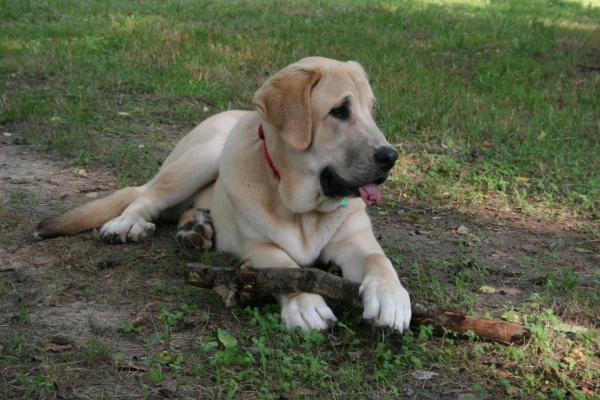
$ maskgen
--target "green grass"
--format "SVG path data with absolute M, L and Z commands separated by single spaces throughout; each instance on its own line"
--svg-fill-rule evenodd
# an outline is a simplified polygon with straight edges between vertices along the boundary
M 252 95 L 270 74 L 303 57 L 315 55 L 360 61 L 367 70 L 379 101 L 377 122 L 390 141 L 403 152 L 385 192 L 392 209 L 411 199 L 473 212 L 484 206 L 554 220 L 565 214 L 574 215 L 593 242 L 600 234 L 585 224 L 600 217 L 600 1 L 533 0 L 277 1 L 182 1 L 0 0 L 0 130 L 17 134 L 19 144 L 72 163 L 74 168 L 108 168 L 123 186 L 144 182 L 154 175 L 176 140 L 207 116 L 231 108 L 250 109 Z M 292 398 L 311 395 L 323 398 L 425 398 L 445 395 L 442 389 L 453 382 L 466 382 L 466 392 L 476 398 L 586 398 L 586 390 L 600 393 L 600 343 L 593 329 L 575 339 L 560 330 L 561 321 L 554 312 L 559 301 L 562 308 L 591 315 L 600 307 L 600 274 L 585 282 L 573 269 L 560 265 L 552 248 L 543 258 L 521 261 L 533 270 L 542 262 L 556 268 L 527 302 L 488 316 L 499 318 L 515 315 L 536 333 L 522 348 L 455 338 L 451 333 L 435 338 L 426 327 L 397 339 L 367 329 L 350 313 L 339 312 L 343 324 L 332 334 L 287 335 L 273 306 L 232 310 L 227 326 L 209 310 L 197 309 L 195 301 L 219 306 L 220 300 L 207 294 L 172 288 L 167 280 L 148 280 L 153 272 L 133 249 L 126 264 L 147 280 L 147 295 L 152 298 L 177 297 L 177 308 L 160 308 L 153 327 L 136 327 L 128 320 L 111 334 L 130 339 L 147 350 L 148 358 L 132 362 L 145 368 L 137 371 L 135 396 L 152 396 L 173 382 L 192 397 L 195 389 L 212 398 Z M 69 355 L 46 356 L 42 362 L 27 356 L 37 344 L 28 328 L 30 308 L 23 306 L 14 314 L 20 330 L 0 347 L 0 363 L 17 378 L 1 381 L 0 394 L 18 386 L 23 397 L 54 397 L 52 383 L 67 375 L 86 379 L 85 365 L 116 365 L 124 355 L 106 341 L 94 341 Z M 473 250 L 462 249 L 456 256 L 402 263 L 402 254 L 412 251 L 408 243 L 388 243 L 389 256 L 404 268 L 413 297 L 463 311 L 470 310 L 479 289 L 500 273 L 482 264 Z M 16 213 L 15 204 L 32 202 L 36 194 L 18 188 L 0 196 L 0 216 Z M 421 369 L 438 371 L 433 385 L 417 384 L 410 374 Z M 180 348 L 173 338 L 192 319 L 191 347 Z M 100 297 L 103 287 L 90 283 L 83 295 Z M 12 291 L 12 283 L 0 275 L 0 294 Z M 96 382 L 90 383 L 98 397 L 112 394 Z M 121 282 L 125 299 L 133 293 L 127 282 Z M 224 332 L 231 332 L 237 343 L 229 345 Z M 110 377 L 114 371 L 103 369 L 98 379 Z M 166 257 L 159 267 L 175 262 Z M 1 240 L 15 246 L 17 238 Z
M 23 130 L 40 151 L 61 153 L 79 163 L 109 164 L 125 185 L 150 178 L 166 152 L 156 152 L 156 147 L 170 148 L 170 134 L 184 132 L 213 112 L 230 108 L 251 108 L 251 95 L 271 73 L 300 58 L 316 54 L 341 59 L 354 59 L 366 65 L 381 105 L 378 120 L 385 134 L 411 154 L 407 162 L 416 169 L 407 175 L 407 195 L 448 200 L 462 204 L 481 203 L 498 194 L 503 206 L 521 208 L 524 200 L 532 211 L 565 207 L 596 215 L 600 196 L 599 156 L 600 96 L 598 22 L 600 11 L 598 2 L 544 1 L 406 1 L 402 2 L 370 1 L 279 2 L 265 1 L 212 3 L 192 1 L 135 3 L 80 1 L 2 1 L 0 15 L 2 94 L 0 121 L 8 129 Z

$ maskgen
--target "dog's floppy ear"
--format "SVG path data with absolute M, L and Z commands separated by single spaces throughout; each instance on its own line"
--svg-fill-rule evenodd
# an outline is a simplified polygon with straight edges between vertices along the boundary
M 312 134 L 312 117 L 310 100 L 312 89 L 322 76 L 319 69 L 305 66 L 291 65 L 270 78 L 254 95 L 253 104 L 264 120 L 288 143 L 298 150 L 304 150 L 310 145 Z

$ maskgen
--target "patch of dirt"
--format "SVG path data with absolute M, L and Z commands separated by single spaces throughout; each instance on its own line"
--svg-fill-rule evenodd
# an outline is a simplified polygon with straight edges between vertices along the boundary
M 186 261 L 197 260 L 201 255 L 181 252 L 175 241 L 175 227 L 167 225 L 158 226 L 156 236 L 150 240 L 132 245 L 105 245 L 99 241 L 95 232 L 44 241 L 34 241 L 31 236 L 39 220 L 72 208 L 96 196 L 100 197 L 117 188 L 116 180 L 106 172 L 87 167 L 85 176 L 76 174 L 73 167 L 24 145 L 15 144 L 16 135 L 0 139 L 0 353 L 12 354 L 0 368 L 0 373 L 9 376 L 3 395 L 13 398 L 26 396 L 12 368 L 27 362 L 31 377 L 41 374 L 54 376 L 54 389 L 65 398 L 77 390 L 88 398 L 160 397 L 178 390 L 187 398 L 200 398 L 204 389 L 216 383 L 191 386 L 180 390 L 172 387 L 174 382 L 163 381 L 150 395 L 140 385 L 140 376 L 145 373 L 144 361 L 150 357 L 150 346 L 142 337 L 124 334 L 126 327 L 145 329 L 145 339 L 152 341 L 152 354 L 173 350 L 197 352 L 195 340 L 205 338 L 226 322 L 231 329 L 248 330 L 218 299 L 203 291 L 187 292 L 183 280 L 183 267 Z M 577 221 L 565 217 L 555 222 L 541 222 L 522 215 L 486 210 L 476 215 L 461 214 L 450 209 L 429 207 L 418 203 L 406 203 L 403 210 L 378 208 L 371 209 L 376 232 L 382 243 L 403 266 L 398 270 L 405 281 L 415 262 L 433 268 L 450 292 L 454 289 L 458 273 L 485 269 L 487 284 L 505 291 L 492 294 L 478 294 L 474 310 L 500 312 L 528 298 L 549 272 L 572 268 L 585 285 L 600 262 L 600 243 L 589 239 L 576 227 Z M 180 302 L 191 298 L 200 310 L 210 310 L 210 318 L 185 318 L 178 326 L 170 327 L 171 338 L 168 344 L 157 334 L 166 327 L 165 312 L 175 312 Z M 433 398 L 456 398 L 463 388 L 457 384 L 429 390 Z M 119 352 L 127 367 L 101 356 L 103 345 L 111 354 Z M 567 322 L 578 323 L 581 316 L 568 314 L 566 303 L 562 311 Z M 45 370 L 49 358 L 54 362 L 51 371 Z M 475 286 L 478 278 L 475 273 L 471 278 Z M 92 339 L 100 344 L 91 348 Z M 445 260 L 441 267 L 435 260 Z

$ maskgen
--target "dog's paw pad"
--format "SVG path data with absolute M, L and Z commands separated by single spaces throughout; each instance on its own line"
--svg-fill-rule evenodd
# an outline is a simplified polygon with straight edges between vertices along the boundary
M 212 246 L 212 241 L 205 239 L 200 233 L 192 232 L 185 232 L 179 231 L 177 235 L 177 241 L 182 248 L 191 249 L 202 250 L 202 251 L 210 249 Z
M 198 209 L 194 210 L 194 221 L 189 221 L 179 228 L 177 235 L 177 241 L 182 248 L 191 249 L 202 250 L 202 251 L 211 249 L 213 244 L 212 240 L 214 233 L 213 224 L 213 220 L 208 210 L 202 209 Z

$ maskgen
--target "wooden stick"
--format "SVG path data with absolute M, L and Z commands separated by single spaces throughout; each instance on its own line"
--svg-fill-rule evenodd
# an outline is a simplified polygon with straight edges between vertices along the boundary
M 287 293 L 300 291 L 318 294 L 330 299 L 338 301 L 361 310 L 363 305 L 359 295 L 359 284 L 315 268 L 248 268 L 218 267 L 189 263 L 186 268 L 185 277 L 186 284 L 217 291 L 225 300 L 227 306 L 235 306 L 243 293 Z M 413 301 L 411 305 L 412 311 L 411 326 L 434 325 L 434 332 L 441 333 L 444 329 L 461 334 L 471 331 L 482 339 L 504 343 L 521 343 L 530 333 L 529 329 L 519 324 L 484 319 L 451 312 L 421 301 Z

